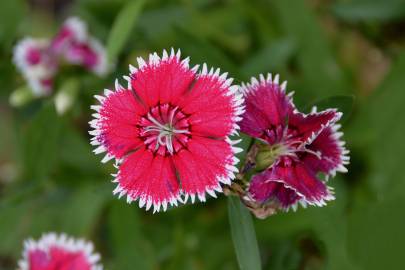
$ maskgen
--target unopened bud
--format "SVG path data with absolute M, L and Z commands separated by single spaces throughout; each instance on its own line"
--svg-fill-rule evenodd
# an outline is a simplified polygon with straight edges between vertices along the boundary
M 9 101 L 11 105 L 15 107 L 19 107 L 24 105 L 31 101 L 34 97 L 34 96 L 31 90 L 28 86 L 24 86 L 15 90 L 10 96 Z
M 63 114 L 71 108 L 76 98 L 79 86 L 77 79 L 72 79 L 65 81 L 60 90 L 56 93 L 55 98 L 55 104 L 56 110 L 60 116 Z

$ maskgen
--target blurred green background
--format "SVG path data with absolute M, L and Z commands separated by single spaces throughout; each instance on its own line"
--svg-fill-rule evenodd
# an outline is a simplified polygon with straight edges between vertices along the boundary
M 23 239 L 31 236 L 37 238 L 45 231 L 63 232 L 92 240 L 101 254 L 105 269 L 119 270 L 146 269 L 238 269 L 230 233 L 225 196 L 204 204 L 188 205 L 153 215 L 112 196 L 111 173 L 115 171 L 111 165 L 100 165 L 101 156 L 95 156 L 89 143 L 88 124 L 93 95 L 112 85 L 114 78 L 128 73 L 128 63 L 135 63 L 135 57 L 170 47 L 181 48 L 184 55 L 190 55 L 192 64 L 204 62 L 227 71 L 239 83 L 261 73 L 280 73 L 282 79 L 288 80 L 288 88 L 295 91 L 295 100 L 301 109 L 321 99 L 337 95 L 355 95 L 353 108 L 343 127 L 352 158 L 348 174 L 335 177 L 329 182 L 336 190 L 336 200 L 321 208 L 299 209 L 297 213 L 278 214 L 265 220 L 254 220 L 263 266 L 267 270 L 310 269 L 403 269 L 405 234 L 405 145 L 405 0 L 324 1 L 320 0 L 170 0 L 147 0 L 138 12 L 122 12 L 130 0 L 30 0 L 0 0 L 0 269 L 15 269 L 17 260 L 21 257 Z M 104 80 L 83 72 L 73 73 L 79 83 L 80 91 L 71 110 L 62 117 L 56 114 L 52 97 L 37 100 L 19 109 L 9 106 L 9 95 L 25 83 L 12 63 L 12 48 L 23 36 L 52 37 L 66 17 L 76 15 L 88 22 L 91 33 L 107 44 L 107 39 L 127 39 L 118 33 L 111 38 L 110 32 L 119 13 L 123 22 L 123 33 L 129 32 L 128 39 L 112 50 L 118 55 L 114 72 Z M 59 74 L 55 91 L 73 76 L 71 71 Z

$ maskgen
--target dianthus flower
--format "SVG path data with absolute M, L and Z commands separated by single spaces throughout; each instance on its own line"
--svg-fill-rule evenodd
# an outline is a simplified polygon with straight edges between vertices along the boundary
M 61 62 L 76 65 L 82 66 L 88 70 L 100 76 L 104 75 L 109 71 L 105 49 L 99 41 L 88 34 L 87 25 L 75 16 L 66 20 L 57 34 L 52 40 L 43 39 L 25 38 L 19 42 L 15 47 L 13 56 L 15 64 L 27 81 L 33 91 L 34 95 L 39 96 L 49 95 L 52 91 L 54 78 L 58 71 Z
M 49 51 L 49 42 L 45 39 L 26 38 L 22 40 L 15 46 L 13 59 L 15 64 L 28 82 L 33 91 L 34 95 L 38 96 L 42 96 L 50 94 L 53 84 L 53 79 L 58 67 L 58 63 Z
M 176 205 L 180 202 L 185 203 L 189 197 L 193 203 L 197 196 L 201 202 L 206 200 L 206 192 L 216 198 L 215 192 L 222 192 L 221 183 L 230 184 L 237 171 L 235 165 L 238 161 L 234 154 L 241 149 L 232 146 L 235 142 L 230 140 L 229 136 L 237 133 L 239 116 L 243 112 L 241 95 L 237 93 L 239 87 L 231 85 L 233 79 L 227 79 L 227 73 L 220 75 L 219 69 L 210 69 L 204 64 L 199 72 L 197 66 L 189 69 L 189 58 L 181 60 L 179 50 L 176 54 L 172 48 L 170 56 L 165 50 L 161 58 L 155 53 L 150 55 L 148 63 L 138 57 L 138 68 L 130 66 L 130 77 L 125 77 L 129 85 L 125 88 L 116 83 L 115 91 L 105 90 L 104 96 L 96 96 L 102 105 L 92 106 L 97 112 L 90 123 L 94 130 L 89 132 L 94 136 L 91 143 L 98 146 L 94 153 L 107 152 L 104 162 L 114 157 L 117 161 L 118 172 L 114 181 L 118 184 L 113 194 L 126 195 L 128 202 L 139 200 L 139 207 L 146 206 L 147 210 L 154 206 L 154 211 L 166 210 L 169 205 Z
M 65 21 L 59 32 L 51 42 L 51 49 L 53 53 L 60 56 L 65 61 L 70 64 L 78 65 L 82 66 L 98 75 L 102 76 L 108 72 L 107 59 L 105 49 L 97 39 L 88 35 L 87 25 L 81 20 L 75 17 L 71 17 Z
M 76 65 L 83 66 L 83 67 L 99 76 L 105 75 L 108 71 L 108 66 L 106 53 L 105 49 L 102 45 L 96 38 L 91 38 L 85 42 L 73 42 L 70 47 L 65 50 L 63 56 L 66 62 Z
M 52 51 L 57 54 L 63 54 L 68 48 L 72 46 L 73 43 L 84 42 L 88 39 L 88 31 L 86 23 L 76 17 L 71 17 L 66 20 L 63 24 L 59 31 L 53 39 L 50 45 Z
M 240 123 L 241 131 L 255 138 L 260 142 L 257 158 L 258 162 L 267 164 L 263 171 L 253 176 L 248 191 L 248 198 L 259 205 L 266 205 L 276 209 L 287 210 L 291 208 L 295 209 L 300 202 L 304 207 L 308 204 L 322 206 L 334 198 L 331 188 L 318 178 L 318 173 L 322 173 L 327 176 L 334 176 L 336 171 L 347 172 L 345 166 L 349 161 L 348 152 L 344 147 L 344 142 L 340 139 L 343 134 L 337 130 L 341 127 L 336 122 L 340 119 L 342 114 L 334 109 L 317 112 L 315 108 L 311 113 L 305 114 L 298 111 L 292 101 L 292 94 L 286 94 L 286 82 L 279 84 L 279 75 L 274 76 L 274 80 L 270 74 L 265 79 L 262 75 L 259 80 L 253 78 L 250 84 L 242 85 L 242 89 L 245 99 L 246 110 Z
M 101 255 L 93 253 L 93 246 L 92 244 L 81 239 L 74 239 L 69 237 L 64 234 L 58 235 L 54 233 L 49 233 L 44 235 L 37 241 L 30 239 L 25 241 L 24 246 L 23 257 L 19 262 L 19 270 L 89 270 L 101 270 L 102 266 L 98 264 Z

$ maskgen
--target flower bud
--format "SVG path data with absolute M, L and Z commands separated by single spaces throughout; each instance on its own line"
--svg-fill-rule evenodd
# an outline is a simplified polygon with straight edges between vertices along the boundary
M 24 105 L 26 104 L 34 98 L 34 96 L 31 90 L 26 86 L 25 86 L 15 90 L 10 96 L 9 101 L 11 105 L 15 107 L 19 107 Z

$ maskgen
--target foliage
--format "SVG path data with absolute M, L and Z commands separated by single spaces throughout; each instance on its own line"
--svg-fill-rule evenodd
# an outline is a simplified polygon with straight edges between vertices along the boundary
M 234 196 L 228 198 L 228 206 L 229 212 L 230 226 L 231 232 L 235 247 L 235 250 L 238 261 L 239 266 L 241 270 L 248 269 L 257 270 L 261 269 L 261 266 L 259 253 L 258 246 L 255 234 L 255 230 L 253 225 L 252 218 L 249 212 L 239 199 L 238 197 L 232 197 Z

